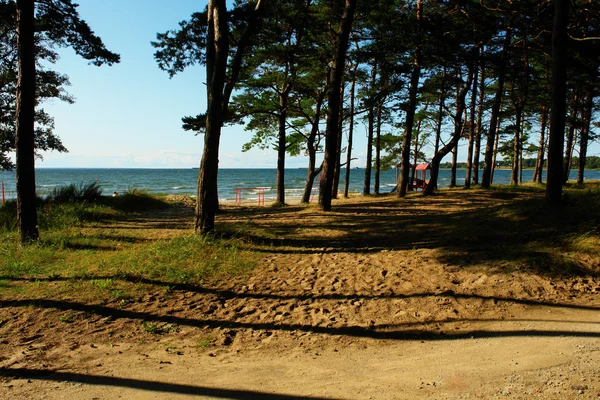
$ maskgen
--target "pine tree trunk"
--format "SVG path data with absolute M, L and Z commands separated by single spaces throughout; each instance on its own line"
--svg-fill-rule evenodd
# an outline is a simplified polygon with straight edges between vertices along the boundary
M 278 117 L 278 145 L 277 152 L 278 156 L 277 161 L 276 190 L 276 203 L 282 206 L 285 205 L 285 168 L 286 146 L 287 146 L 286 139 L 287 106 L 288 100 L 288 94 L 289 92 L 287 88 L 283 88 L 279 96 L 279 109 L 280 111 Z
M 356 76 L 358 65 L 358 63 L 356 63 L 353 70 L 351 86 L 350 93 L 350 111 L 349 109 L 350 116 L 348 137 L 348 141 L 346 157 L 346 168 L 344 190 L 344 197 L 347 198 L 349 197 L 349 186 L 351 169 L 353 138 L 354 124 L 355 98 Z
M 519 166 L 521 143 L 521 126 L 522 114 L 523 110 L 520 108 L 515 108 L 515 134 L 513 146 L 513 161 L 510 185 L 518 185 L 519 179 Z
M 504 85 L 506 74 L 506 69 L 508 61 L 509 51 L 512 39 L 512 28 L 508 27 L 506 31 L 502 59 L 498 71 L 498 76 L 497 89 L 492 107 L 490 126 L 486 143 L 486 149 L 484 159 L 484 170 L 483 170 L 481 186 L 485 189 L 489 189 L 492 181 L 493 160 L 495 152 L 494 149 L 494 145 L 496 138 L 501 104 L 504 91 Z
M 381 127 L 382 123 L 381 119 L 382 109 L 382 103 L 379 103 L 377 107 L 376 117 L 377 119 L 376 133 L 375 144 L 375 174 L 374 193 L 379 196 L 380 193 L 380 183 L 381 161 Z
M 417 28 L 419 41 L 415 49 L 415 54 L 410 83 L 408 107 L 406 113 L 406 117 L 404 135 L 402 147 L 402 152 L 400 178 L 397 193 L 398 197 L 405 197 L 408 189 L 409 183 L 410 162 L 409 162 L 412 139 L 412 134 L 414 122 L 414 117 L 417 105 L 417 95 L 422 65 L 422 47 L 421 43 L 422 31 L 423 9 L 423 0 L 417 0 Z
M 496 164 L 499 142 L 500 134 L 500 130 L 502 119 L 502 112 L 500 109 L 500 114 L 498 120 L 496 131 L 494 137 L 495 135 L 495 140 L 493 150 L 492 168 L 490 180 L 490 183 L 493 183 L 494 174 L 496 169 Z
M 316 153 L 315 142 L 319 129 L 319 122 L 320 122 L 322 106 L 326 92 L 323 91 L 318 94 L 317 101 L 315 108 L 315 114 L 314 119 L 312 122 L 311 132 L 307 140 L 307 150 L 309 161 L 307 172 L 307 177 L 301 203 L 309 203 L 312 193 L 315 177 L 321 172 L 321 168 L 316 169 Z
M 34 35 L 34 0 L 17 0 L 17 41 L 18 63 L 18 77 L 16 99 L 16 180 L 17 202 L 17 220 L 20 245 L 26 245 L 38 239 L 36 200 L 35 165 L 34 128 L 36 78 Z
M 330 79 L 331 85 L 329 89 L 328 102 L 328 114 L 326 132 L 326 142 L 322 176 L 320 184 L 319 199 L 319 204 L 323 211 L 331 211 L 331 194 L 333 186 L 333 178 L 335 162 L 337 157 L 337 136 L 339 132 L 339 117 L 340 91 L 344 72 L 347 47 L 356 7 L 357 0 L 346 0 L 344 12 L 340 26 L 340 31 L 337 37 L 335 55 L 330 74 Z
M 580 99 L 579 95 L 575 95 L 573 101 L 569 126 L 566 143 L 566 147 L 563 166 L 563 184 L 566 184 L 569 178 L 572 163 L 571 159 L 574 146 L 575 133 L 576 125 L 578 120 L 579 108 L 579 103 Z
M 562 205 L 562 197 L 563 179 L 562 172 L 564 136 L 565 130 L 566 98 L 567 66 L 568 55 L 567 46 L 568 37 L 567 28 L 569 17 L 569 0 L 555 0 L 554 23 L 552 38 L 552 96 L 548 150 L 547 184 L 546 189 L 546 201 L 549 207 L 558 210 Z
M 465 189 L 470 189 L 473 170 L 473 155 L 475 143 L 476 129 L 476 122 L 475 113 L 477 100 L 478 78 L 479 70 L 478 66 L 475 66 L 474 79 L 473 78 L 474 84 L 473 85 L 471 98 L 470 117 L 470 128 L 468 145 L 467 154 L 467 164 L 465 181 L 464 185 Z
M 225 0 L 209 0 L 208 9 L 208 19 L 209 31 L 207 41 L 207 78 L 208 86 L 206 128 L 203 153 L 200 168 L 197 187 L 197 195 L 195 228 L 196 234 L 205 234 L 214 231 L 214 223 L 215 215 L 218 209 L 218 200 L 217 185 L 219 144 L 223 118 L 224 99 L 223 92 L 225 84 L 225 79 L 229 46 L 228 39 L 228 27 L 226 17 L 227 12 Z
M 535 170 L 533 175 L 532 182 L 542 182 L 542 174 L 544 161 L 545 147 L 545 133 L 547 126 L 547 112 L 548 110 L 546 106 L 541 106 L 541 124 L 539 145 L 537 157 Z
M 476 136 L 475 143 L 473 169 L 473 184 L 479 184 L 479 177 L 481 146 L 481 138 L 483 131 L 482 127 L 483 115 L 483 106 L 485 98 L 485 68 L 483 60 L 480 60 L 481 64 L 480 68 L 481 70 L 479 102 L 477 114 L 478 114 L 477 121 Z
M 451 152 L 452 156 L 451 163 L 451 173 L 449 187 L 453 188 L 456 187 L 457 161 L 457 152 L 458 144 L 457 142 L 457 146 L 454 147 Z
M 593 106 L 593 89 L 590 87 L 588 90 L 585 108 L 584 112 L 584 116 L 583 125 L 580 136 L 580 145 L 578 171 L 577 180 L 577 184 L 582 185 L 584 182 L 584 174 L 587 155 L 587 149 L 588 145 L 590 128 L 592 116 Z
M 363 190 L 363 195 L 369 195 L 371 192 L 371 182 L 372 160 L 372 150 L 373 144 L 375 117 L 373 94 L 372 97 L 369 101 L 367 117 L 367 141 L 366 162 L 364 179 Z M 377 60 L 374 60 L 374 64 L 371 73 L 371 91 L 375 90 L 377 70 Z
M 437 120 L 435 141 L 434 150 L 434 157 L 438 154 L 441 135 L 442 124 L 443 120 L 446 90 L 445 85 L 446 73 L 446 66 L 444 66 L 444 69 L 442 81 L 442 86 L 440 90 L 440 96 L 438 110 Z
M 344 118 L 343 109 L 344 111 L 344 85 L 342 81 L 340 92 L 340 97 L 341 99 L 339 107 L 339 127 L 337 147 L 337 157 L 335 167 L 333 186 L 332 193 L 332 198 L 336 199 L 338 198 L 340 177 L 341 171 L 341 152 L 342 148 L 343 128 L 343 124 L 342 122 Z
M 433 194 L 434 189 L 436 188 L 439 174 L 439 166 L 442 159 L 457 146 L 462 134 L 463 128 L 463 116 L 466 106 L 465 99 L 471 87 L 473 80 L 473 66 L 469 64 L 468 69 L 467 80 L 457 97 L 457 106 L 456 113 L 454 116 L 455 127 L 453 135 L 451 139 L 433 158 L 431 163 L 430 180 L 426 188 L 423 193 L 425 196 Z

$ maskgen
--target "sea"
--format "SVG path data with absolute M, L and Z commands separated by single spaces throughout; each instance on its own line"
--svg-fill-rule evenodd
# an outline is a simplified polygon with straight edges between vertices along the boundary
M 67 168 L 38 168 L 36 172 L 36 184 L 38 195 L 46 196 L 52 192 L 54 188 L 71 184 L 87 183 L 97 181 L 103 190 L 103 194 L 108 195 L 136 190 L 143 191 L 152 194 L 169 194 L 195 196 L 198 174 L 198 168 L 167 169 Z M 236 188 L 247 188 L 241 191 L 242 201 L 257 199 L 258 191 L 251 188 L 264 188 L 265 204 L 276 199 L 276 169 L 225 169 L 219 169 L 218 180 L 219 200 L 223 202 L 236 202 Z M 285 192 L 286 200 L 301 199 L 307 174 L 306 169 L 285 169 Z M 16 198 L 15 171 L 0 171 L 0 179 L 4 187 L 4 198 L 8 200 Z M 365 169 L 355 168 L 350 171 L 349 192 L 357 195 L 363 192 Z M 390 192 L 396 185 L 396 170 L 388 170 L 380 174 L 380 193 Z M 507 170 L 496 170 L 494 174 L 494 184 L 509 184 L 511 171 Z M 441 170 L 437 187 L 447 187 L 450 182 L 450 170 Z M 585 172 L 585 180 L 600 180 L 600 170 L 590 170 Z M 457 174 L 457 185 L 463 185 L 466 171 L 458 169 Z M 533 170 L 523 170 L 523 182 L 531 181 Z M 341 173 L 340 192 L 344 187 L 345 168 Z M 570 178 L 575 179 L 578 171 L 572 170 Z M 373 193 L 374 173 L 371 178 L 371 193 Z

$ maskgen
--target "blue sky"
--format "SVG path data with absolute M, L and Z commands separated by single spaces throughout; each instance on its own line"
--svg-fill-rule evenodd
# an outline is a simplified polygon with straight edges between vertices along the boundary
M 121 55 L 121 63 L 111 66 L 94 67 L 80 58 L 70 49 L 59 49 L 61 58 L 53 68 L 68 75 L 72 84 L 67 90 L 77 99 L 72 105 L 57 101 L 44 104 L 44 108 L 55 117 L 55 131 L 61 138 L 69 153 L 48 152 L 43 154 L 43 160 L 37 162 L 38 167 L 146 168 L 186 168 L 199 166 L 204 138 L 181 129 L 181 116 L 196 115 L 206 110 L 205 73 L 203 66 L 192 67 L 170 80 L 167 73 L 159 69 L 153 57 L 155 49 L 149 43 L 156 38 L 156 33 L 177 28 L 179 21 L 189 18 L 192 12 L 204 10 L 207 1 L 191 0 L 80 0 L 79 14 L 104 41 L 109 49 Z M 220 151 L 220 168 L 275 168 L 277 154 L 271 150 L 253 149 L 245 153 L 241 152 L 242 144 L 248 141 L 251 135 L 240 126 L 224 128 Z M 360 122 L 356 126 L 353 150 L 353 166 L 365 167 L 366 129 Z M 287 157 L 286 166 L 291 168 L 306 167 L 308 161 L 303 157 Z M 460 141 L 459 160 L 465 160 L 466 141 Z M 594 143 L 589 150 L 589 155 L 600 155 L 600 146 Z
M 156 33 L 176 28 L 179 21 L 186 19 L 195 11 L 205 8 L 206 1 L 190 0 L 165 1 L 159 0 L 80 0 L 79 12 L 110 50 L 119 53 L 122 58 L 121 63 L 111 66 L 94 67 L 80 58 L 70 49 L 60 49 L 61 60 L 52 68 L 68 75 L 72 84 L 67 90 L 77 99 L 72 105 L 57 101 L 45 104 L 44 108 L 55 117 L 55 131 L 68 149 L 69 153 L 48 152 L 43 154 L 43 161 L 38 161 L 38 167 L 198 167 L 201 157 L 204 138 L 181 129 L 181 116 L 194 115 L 205 111 L 206 105 L 204 68 L 200 66 L 191 68 L 171 79 L 166 72 L 160 70 L 153 58 L 154 49 L 149 42 L 156 39 Z M 243 154 L 240 149 L 250 134 L 241 127 L 227 128 L 222 135 L 220 167 L 274 167 L 276 162 L 275 152 L 255 150 Z M 290 166 L 305 166 L 303 159 L 289 161 Z

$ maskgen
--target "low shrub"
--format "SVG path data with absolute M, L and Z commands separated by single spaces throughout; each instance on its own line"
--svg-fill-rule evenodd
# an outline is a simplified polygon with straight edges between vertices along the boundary
M 166 208 L 170 205 L 158 197 L 150 195 L 146 192 L 134 189 L 115 197 L 106 197 L 105 200 L 106 205 L 118 211 L 127 212 L 139 212 L 160 209 Z
M 47 201 L 60 204 L 69 203 L 95 202 L 101 199 L 102 195 L 102 189 L 96 180 L 92 182 L 86 183 L 72 184 L 65 186 L 56 187 L 47 198 Z

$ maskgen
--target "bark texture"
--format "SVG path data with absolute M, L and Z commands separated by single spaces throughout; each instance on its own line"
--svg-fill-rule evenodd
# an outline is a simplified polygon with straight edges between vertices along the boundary
M 335 165 L 337 158 L 337 149 L 340 119 L 339 121 L 339 107 L 341 99 L 341 94 L 340 90 L 344 71 L 346 55 L 350 33 L 354 17 L 357 0 L 346 0 L 344 11 L 340 25 L 340 30 L 337 36 L 337 40 L 335 54 L 332 64 L 329 81 L 331 84 L 328 95 L 328 115 L 326 131 L 326 143 L 322 177 L 320 184 L 319 197 L 319 205 L 323 211 L 331 211 L 332 191 Z
M 38 238 L 36 202 L 34 132 L 35 97 L 36 83 L 35 53 L 34 40 L 34 0 L 17 0 L 17 40 L 18 62 L 18 78 L 16 98 L 16 180 L 17 202 L 17 220 L 20 245 L 27 245 Z
M 567 30 L 569 11 L 569 0 L 555 0 L 554 26 L 552 36 L 552 96 L 550 120 L 550 130 L 548 148 L 548 158 L 546 196 L 547 205 L 556 210 L 562 206 L 563 171 L 563 153 L 565 126 L 567 69 L 567 43 L 568 39 Z

